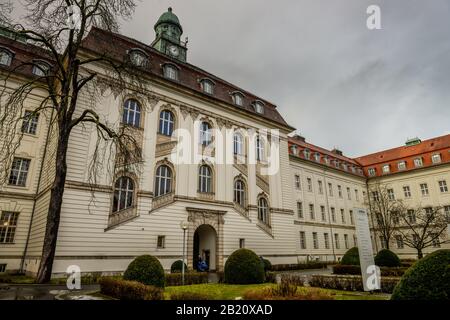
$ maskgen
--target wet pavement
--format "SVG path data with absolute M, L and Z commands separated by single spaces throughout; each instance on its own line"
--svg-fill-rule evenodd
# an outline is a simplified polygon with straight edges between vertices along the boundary
M 22 285 L 4 284 L 0 284 L 0 300 L 57 300 L 60 295 L 66 294 L 70 292 L 66 286 L 48 285 Z M 82 287 L 82 290 L 73 292 L 78 292 L 81 297 L 85 292 L 91 292 L 100 290 L 98 285 L 87 285 Z

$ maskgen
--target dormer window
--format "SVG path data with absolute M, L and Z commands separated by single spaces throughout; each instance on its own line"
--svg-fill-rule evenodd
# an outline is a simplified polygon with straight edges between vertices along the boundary
M 348 171 L 348 165 L 345 163 L 342 165 L 344 170 L 347 171 Z
M 336 168 L 339 168 L 340 166 L 340 162 L 337 160 L 336 159 L 334 163 Z
M 232 94 L 233 100 L 235 105 L 239 106 L 243 106 L 243 101 L 244 97 L 243 96 L 240 92 L 236 92 Z
M 130 60 L 133 65 L 139 67 L 147 67 L 148 65 L 149 59 L 148 61 L 148 56 L 146 53 L 139 49 L 132 49 L 134 50 L 130 50 L 129 55 Z
M 435 164 L 441 163 L 441 155 L 439 154 L 435 154 L 433 155 L 432 156 L 432 163 Z
M 264 112 L 264 104 L 262 102 L 258 101 L 257 100 L 254 104 L 255 113 L 256 112 L 260 114 L 263 114 Z
M 291 154 L 296 155 L 297 155 L 298 151 L 298 149 L 297 145 L 291 145 Z
M 406 170 L 406 161 L 402 161 L 398 163 L 398 169 L 399 171 Z
M 323 159 L 325 164 L 328 165 L 329 165 L 329 160 L 328 156 L 324 156 Z
M 203 92 L 208 93 L 206 94 L 213 95 L 214 93 L 214 85 L 213 81 L 206 79 L 202 80 L 201 81 L 201 85 Z
M 376 175 L 376 169 L 374 168 L 369 168 L 368 171 L 368 175 L 372 177 Z
M 315 156 L 315 161 L 318 162 L 320 162 L 320 157 L 321 159 L 320 153 L 315 153 L 314 158 Z
M 12 52 L 7 49 L 1 48 L 0 49 L 0 65 L 6 66 L 10 66 L 12 62 L 13 54 Z
M 421 167 L 423 166 L 423 162 L 422 158 L 416 158 L 415 160 L 414 158 L 414 163 L 415 167 Z
M 309 160 L 310 158 L 310 150 L 308 149 L 304 149 L 303 154 L 304 154 L 304 158 Z
M 382 168 L 383 174 L 389 174 L 390 172 L 390 165 L 384 165 Z
M 47 75 L 49 70 L 50 70 L 50 65 L 47 63 L 43 61 L 35 61 L 33 67 L 32 73 L 35 75 L 42 77 L 46 76 Z
M 178 81 L 179 77 L 179 69 L 175 65 L 169 64 L 165 64 L 163 67 L 164 73 L 164 77 L 173 80 Z

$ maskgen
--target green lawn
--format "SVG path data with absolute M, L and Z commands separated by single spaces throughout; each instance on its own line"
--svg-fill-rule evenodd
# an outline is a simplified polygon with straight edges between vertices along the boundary
M 35 281 L 36 280 L 32 277 L 27 276 L 23 275 L 3 274 L 1 275 L 0 276 L 0 283 L 15 284 L 33 284 Z
M 170 294 L 173 293 L 187 292 L 205 294 L 212 297 L 216 300 L 234 300 L 238 297 L 241 297 L 248 290 L 262 289 L 266 287 L 275 286 L 275 284 L 267 284 L 251 285 L 237 285 L 215 284 L 207 284 L 173 287 L 167 287 L 165 291 L 165 298 L 170 300 Z M 372 294 L 361 292 L 354 292 L 320 289 L 334 294 L 335 300 L 388 300 L 390 296 L 385 294 Z M 307 290 L 309 288 L 303 288 Z

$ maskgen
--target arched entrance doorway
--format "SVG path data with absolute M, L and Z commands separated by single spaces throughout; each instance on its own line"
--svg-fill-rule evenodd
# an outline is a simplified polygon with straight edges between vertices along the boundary
M 194 264 L 194 269 L 197 269 L 197 264 L 200 256 L 204 261 L 205 260 L 209 268 L 209 271 L 215 271 L 217 268 L 217 234 L 214 228 L 210 225 L 204 224 L 197 228 L 194 234 L 193 252 Z

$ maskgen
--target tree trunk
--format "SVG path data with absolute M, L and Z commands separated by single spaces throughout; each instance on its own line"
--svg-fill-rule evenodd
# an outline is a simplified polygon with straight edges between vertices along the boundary
M 419 248 L 417 249 L 418 255 L 418 259 L 422 259 L 423 257 L 423 253 L 421 248 Z
M 67 171 L 67 166 L 66 159 L 68 144 L 68 135 L 64 130 L 60 130 L 60 134 L 58 140 L 58 144 L 56 156 L 55 176 L 51 190 L 50 202 L 48 211 L 46 229 L 43 247 L 42 256 L 36 281 L 39 283 L 48 283 L 51 279 L 52 270 L 56 247 L 62 203 Z

